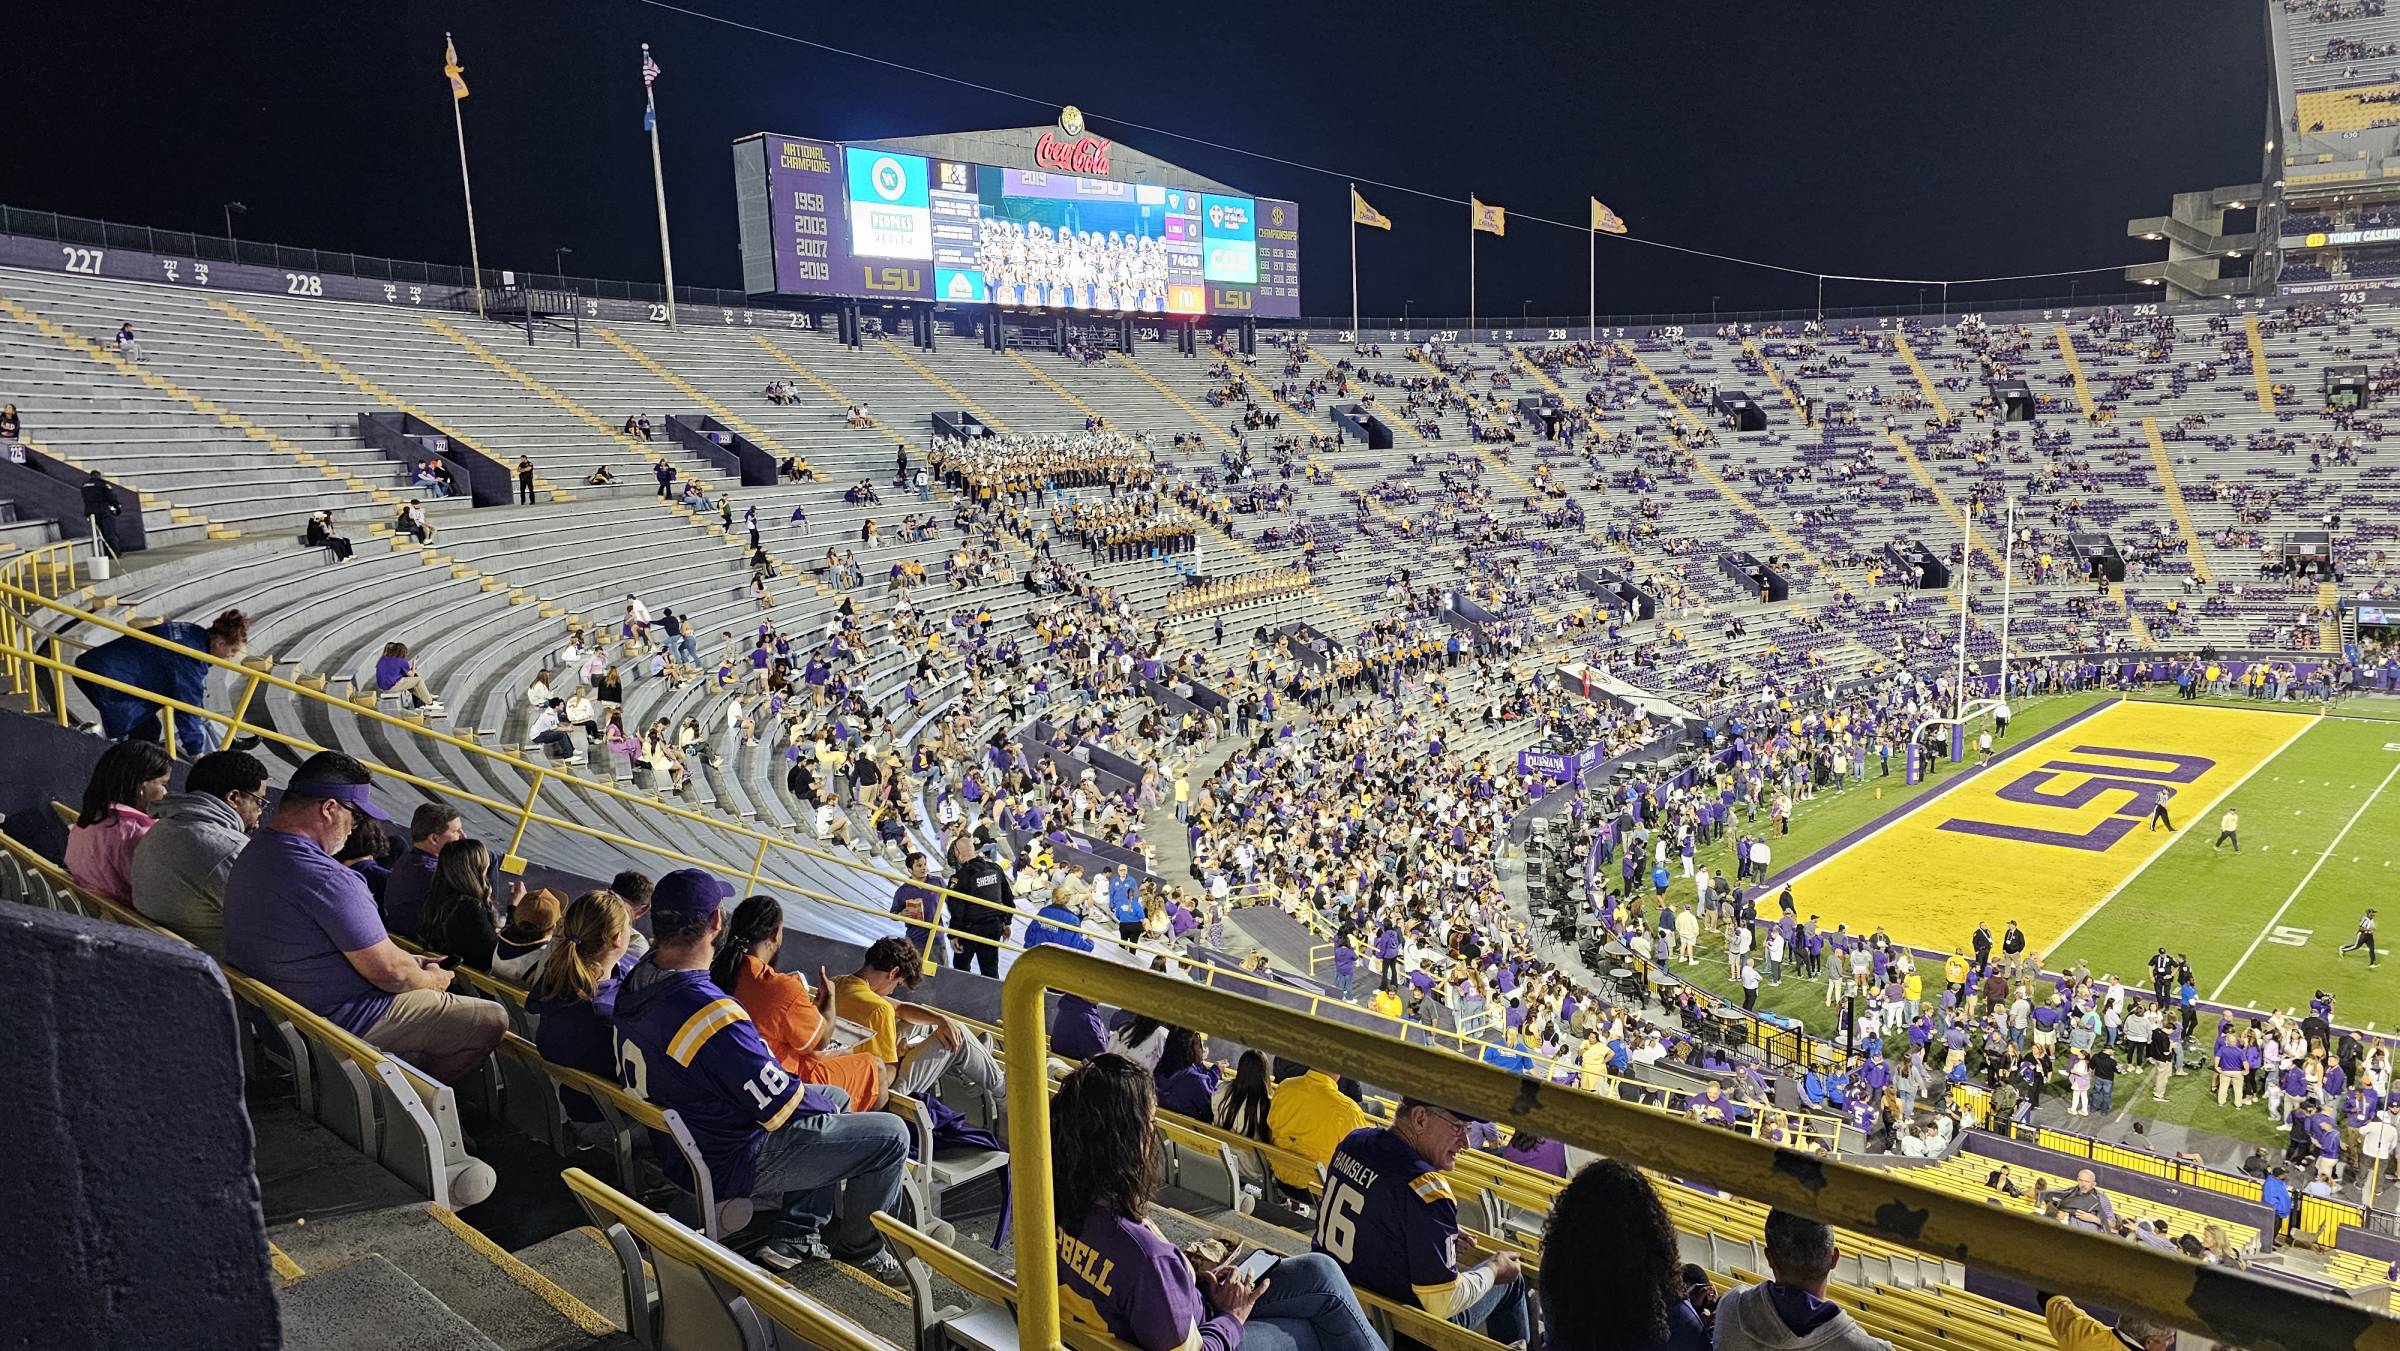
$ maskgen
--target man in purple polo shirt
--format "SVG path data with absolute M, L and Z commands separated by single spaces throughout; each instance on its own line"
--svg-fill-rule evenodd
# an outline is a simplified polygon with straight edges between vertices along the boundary
M 457 1082 L 490 1055 L 507 1029 L 506 1013 L 497 1003 L 447 993 L 453 976 L 433 960 L 408 954 L 389 938 L 365 878 L 332 857 L 362 817 L 387 820 L 371 801 L 369 772 L 354 758 L 329 750 L 300 764 L 273 814 L 235 861 L 225 887 L 225 953 L 227 964 L 443 1082 Z
M 390 930 L 403 936 L 415 937 L 422 905 L 431 883 L 441 850 L 448 844 L 466 837 L 460 813 L 445 804 L 427 802 L 416 807 L 410 823 L 411 848 L 393 863 L 384 891 L 384 916 Z

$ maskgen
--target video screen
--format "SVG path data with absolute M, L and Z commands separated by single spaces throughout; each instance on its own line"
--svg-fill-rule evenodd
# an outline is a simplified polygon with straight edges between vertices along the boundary
M 737 141 L 737 163 L 763 170 L 766 181 L 750 190 L 758 206 L 743 217 L 745 255 L 764 249 L 776 289 L 785 293 L 925 298 L 948 303 L 1172 315 L 1249 312 L 1274 318 L 1298 315 L 1296 204 L 1038 170 L 1011 169 L 857 145 L 768 136 L 775 153 L 745 152 Z M 828 187 L 843 194 L 838 208 L 829 211 Z M 840 238 L 825 227 L 837 217 Z

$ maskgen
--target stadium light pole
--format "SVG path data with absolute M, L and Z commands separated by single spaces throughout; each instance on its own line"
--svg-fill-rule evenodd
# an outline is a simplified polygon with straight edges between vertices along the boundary
M 244 203 L 237 201 L 230 201 L 223 204 L 223 208 L 226 238 L 230 241 L 235 238 L 233 218 L 237 214 L 246 214 L 248 208 Z
M 562 290 L 567 286 L 563 270 L 563 257 L 573 253 L 574 249 L 569 246 L 554 246 L 554 274 L 559 279 Z

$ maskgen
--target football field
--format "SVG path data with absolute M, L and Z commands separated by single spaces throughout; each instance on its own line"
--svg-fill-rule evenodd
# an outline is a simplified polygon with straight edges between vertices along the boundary
M 1789 876 L 1801 909 L 1861 930 L 1881 923 L 1899 942 L 1942 951 L 1963 946 L 1978 922 L 2018 921 L 2052 970 L 2083 961 L 2136 987 L 2146 984 L 2146 960 L 2161 944 L 2191 961 L 2201 996 L 2254 1007 L 2297 1007 L 2319 987 L 2335 995 L 2340 1021 L 2383 1028 L 2400 1021 L 2400 964 L 2369 970 L 2363 953 L 2339 954 L 2370 905 L 2390 919 L 2400 895 L 2400 723 L 2252 706 L 2133 700 L 2099 703 L 2025 740 L 2010 738 L 1998 763 L 1867 826 L 1830 856 Z M 2215 844 L 2227 808 L 2239 809 L 2239 847 Z M 2152 828 L 2151 809 L 2163 789 L 2173 829 Z

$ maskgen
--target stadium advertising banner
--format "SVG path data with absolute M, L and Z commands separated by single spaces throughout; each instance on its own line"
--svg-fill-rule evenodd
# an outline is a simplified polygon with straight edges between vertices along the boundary
M 764 225 L 772 262 L 772 289 L 778 293 L 1166 315 L 1299 317 L 1297 204 L 1042 169 L 1005 168 L 783 135 L 766 135 L 736 143 L 736 174 L 766 174 L 763 195 L 749 181 L 737 185 L 748 202 L 765 197 Z M 743 215 L 745 255 L 755 248 L 756 215 Z M 1105 169 L 1105 158 L 1086 156 L 1065 161 Z M 751 141 L 764 141 L 763 158 L 742 151 Z

